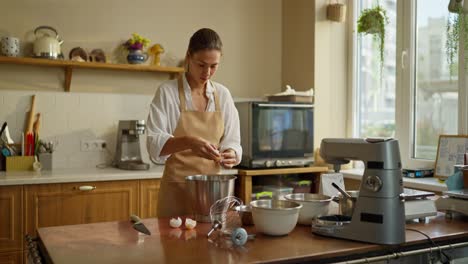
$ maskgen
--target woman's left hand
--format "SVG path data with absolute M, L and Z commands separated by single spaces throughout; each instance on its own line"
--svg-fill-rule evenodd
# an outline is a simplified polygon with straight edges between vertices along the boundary
M 222 158 L 220 162 L 220 163 L 224 168 L 229 169 L 236 165 L 236 155 L 235 151 L 231 149 L 228 149 L 221 153 Z

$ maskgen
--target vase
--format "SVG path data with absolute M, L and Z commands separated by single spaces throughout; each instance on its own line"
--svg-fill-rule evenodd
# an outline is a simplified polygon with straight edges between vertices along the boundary
M 127 56 L 127 60 L 129 64 L 140 64 L 146 62 L 147 58 L 148 60 L 148 55 L 141 50 L 130 50 L 128 55 Z

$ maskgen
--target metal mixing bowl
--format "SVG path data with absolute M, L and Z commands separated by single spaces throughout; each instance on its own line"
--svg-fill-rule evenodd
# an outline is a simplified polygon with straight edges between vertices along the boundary
M 257 200 L 251 202 L 253 220 L 257 231 L 270 235 L 276 236 L 287 235 L 293 230 L 297 223 L 299 211 L 302 207 L 302 205 L 296 202 L 279 200 Z
M 352 217 L 357 200 L 359 195 L 359 191 L 357 190 L 353 190 L 355 191 L 346 191 L 351 197 L 352 198 L 348 198 L 344 197 L 340 192 L 338 195 L 334 200 L 334 201 L 339 203 L 340 213 L 342 215 Z
M 205 222 L 211 222 L 210 215 L 210 207 L 218 200 L 234 194 L 234 185 L 236 176 L 232 175 L 194 175 L 185 177 L 188 195 L 196 221 Z
M 300 209 L 298 223 L 304 225 L 311 225 L 313 219 L 319 216 L 327 215 L 329 211 L 329 205 L 332 200 L 332 198 L 328 196 L 320 194 L 306 193 L 297 193 L 285 195 L 285 199 L 289 201 L 293 201 L 301 204 L 304 206 Z

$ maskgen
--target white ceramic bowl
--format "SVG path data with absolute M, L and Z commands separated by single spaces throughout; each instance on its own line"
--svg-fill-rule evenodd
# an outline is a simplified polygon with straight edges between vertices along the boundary
M 329 205 L 332 200 L 332 198 L 328 196 L 319 194 L 305 193 L 297 193 L 285 195 L 285 199 L 289 201 L 293 201 L 303 205 L 304 206 L 300 209 L 298 223 L 304 225 L 311 225 L 314 218 L 325 215 L 329 214 Z
M 294 228 L 296 226 L 299 215 L 299 210 L 301 209 L 302 205 L 296 202 L 279 200 L 257 200 L 251 202 L 253 220 L 256 230 L 265 234 L 275 236 L 280 236 L 289 234 Z

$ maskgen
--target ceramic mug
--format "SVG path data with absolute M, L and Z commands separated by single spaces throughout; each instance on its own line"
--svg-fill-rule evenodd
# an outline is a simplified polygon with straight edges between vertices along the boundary
M 0 43 L 0 53 L 5 56 L 12 57 L 17 57 L 19 54 L 20 48 L 19 39 L 14 37 L 6 36 L 5 36 L 1 38 Z

